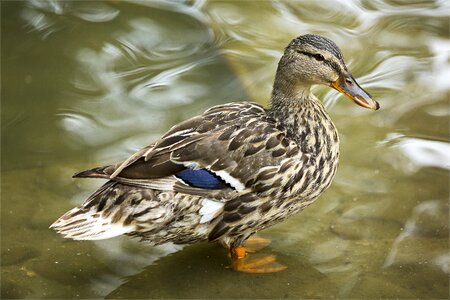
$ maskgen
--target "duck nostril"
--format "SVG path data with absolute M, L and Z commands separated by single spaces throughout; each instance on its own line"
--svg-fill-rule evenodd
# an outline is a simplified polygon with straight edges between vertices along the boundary
M 345 81 L 347 84 L 352 85 L 353 85 L 353 81 L 349 78 L 346 78 Z

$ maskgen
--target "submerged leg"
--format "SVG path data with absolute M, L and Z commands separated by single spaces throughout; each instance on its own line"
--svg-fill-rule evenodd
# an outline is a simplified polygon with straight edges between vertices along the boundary
M 278 272 L 286 269 L 287 267 L 277 262 L 275 255 L 265 254 L 252 254 L 252 257 L 247 257 L 246 248 L 242 246 L 237 247 L 230 247 L 231 261 L 231 267 L 236 271 L 251 273 L 267 273 Z
M 270 239 L 266 239 L 258 236 L 251 236 L 244 244 L 244 246 L 247 253 L 254 253 L 267 247 L 271 242 L 271 240 Z

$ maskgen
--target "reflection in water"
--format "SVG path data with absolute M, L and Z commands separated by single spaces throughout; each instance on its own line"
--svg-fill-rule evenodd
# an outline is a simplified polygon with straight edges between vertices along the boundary
M 92 280 L 92 290 L 99 291 L 102 295 L 106 295 L 110 293 L 123 283 L 129 281 L 127 277 L 141 273 L 145 267 L 153 264 L 160 259 L 183 249 L 183 246 L 179 245 L 175 245 L 170 243 L 153 247 L 151 252 L 145 251 L 145 247 L 141 245 L 135 245 L 136 241 L 127 241 L 122 238 L 100 241 L 96 241 L 95 243 L 102 255 L 102 261 L 109 264 L 115 275 L 105 274 Z
M 2 43 L 14 50 L 2 51 L 2 121 L 2 166 L 9 165 L 2 172 L 2 287 L 8 298 L 76 297 L 175 298 L 252 298 L 448 298 L 448 178 L 450 166 L 448 135 L 449 48 L 448 33 L 449 0 L 406 3 L 399 1 L 133 1 L 57 1 L 31 0 L 4 5 Z M 340 132 L 342 143 L 340 169 L 332 188 L 308 210 L 288 221 L 262 233 L 274 241 L 269 249 L 291 268 L 277 275 L 249 277 L 226 269 L 226 250 L 208 244 L 179 248 L 170 246 L 150 247 L 124 238 L 92 243 L 64 241 L 46 228 L 54 219 L 73 205 L 69 199 L 78 202 L 100 183 L 93 181 L 71 181 L 70 174 L 94 165 L 116 162 L 155 139 L 171 126 L 214 105 L 231 101 L 251 100 L 267 104 L 281 49 L 292 37 L 309 32 L 321 34 L 334 40 L 342 49 L 353 75 L 381 104 L 382 109 L 376 115 L 354 106 L 328 87 L 315 87 L 314 91 L 326 104 Z
M 36 31 L 40 33 L 43 39 L 47 38 L 52 34 L 58 31 L 62 30 L 68 26 L 74 26 L 73 22 L 57 16 L 72 16 L 80 19 L 80 21 L 93 22 L 107 22 L 113 20 L 119 14 L 119 10 L 113 8 L 107 4 L 96 1 L 89 2 L 83 1 L 75 4 L 74 2 L 66 1 L 52 1 L 28 0 L 26 3 L 26 7 L 21 11 L 21 16 L 24 20 L 31 31 Z
M 421 250 L 422 247 L 413 247 L 421 242 L 418 237 L 429 234 L 435 235 L 443 237 L 448 236 L 448 224 L 443 224 L 439 222 L 448 220 L 448 202 L 446 205 L 443 201 L 431 200 L 422 203 L 416 206 L 410 219 L 406 222 L 405 227 L 400 235 L 395 239 L 390 252 L 385 261 L 383 267 L 386 268 L 396 264 L 408 264 L 415 263 L 434 264 L 444 272 L 449 274 L 450 260 L 450 255 L 447 248 L 435 248 L 430 252 Z
M 448 143 L 435 141 L 430 141 L 419 139 L 409 138 L 397 144 L 398 149 L 409 159 L 410 163 L 407 168 L 410 170 L 419 167 L 434 167 L 446 169 L 450 170 L 450 146 Z
M 449 62 L 450 58 L 450 41 L 447 39 L 430 39 L 430 49 L 433 53 L 432 70 L 432 74 L 427 74 L 422 78 L 425 80 L 431 85 L 436 92 L 441 92 L 446 93 L 450 88 L 450 81 L 447 79 L 450 78 L 450 66 Z
M 417 138 L 408 138 L 398 134 L 390 133 L 384 143 L 390 144 L 393 150 L 397 152 L 387 157 L 389 162 L 397 169 L 409 174 L 417 172 L 420 168 L 427 167 L 435 167 L 450 170 L 450 144 L 447 142 L 426 140 Z

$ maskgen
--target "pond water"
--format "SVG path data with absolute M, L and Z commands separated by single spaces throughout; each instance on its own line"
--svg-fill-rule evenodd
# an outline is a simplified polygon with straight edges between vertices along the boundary
M 449 1 L 247 1 L 173 1 L 169 2 L 139 1 L 1 1 L 1 197 L 1 298 L 449 298 L 449 180 L 450 158 L 449 129 L 450 52 L 449 29 Z M 354 75 L 382 106 L 377 112 L 362 109 L 327 87 L 315 87 L 314 91 L 325 103 L 340 133 L 341 141 L 341 160 L 337 176 L 331 188 L 304 212 L 259 234 L 273 242 L 264 252 L 275 254 L 288 270 L 272 274 L 242 274 L 229 270 L 226 250 L 214 244 L 147 246 L 126 237 L 94 242 L 65 240 L 47 227 L 67 210 L 83 201 L 101 182 L 97 180 L 74 180 L 70 176 L 77 171 L 122 160 L 134 151 L 152 141 L 173 125 L 214 105 L 232 101 L 252 100 L 267 105 L 278 59 L 287 43 L 293 38 L 304 33 L 322 34 L 334 40 L 341 48 Z

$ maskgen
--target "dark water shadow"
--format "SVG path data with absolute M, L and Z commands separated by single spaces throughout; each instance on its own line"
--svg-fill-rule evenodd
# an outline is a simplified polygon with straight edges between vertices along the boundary
M 333 298 L 338 294 L 337 287 L 332 284 L 328 277 L 317 270 L 303 258 L 288 256 L 273 252 L 267 248 L 262 252 L 275 254 L 280 262 L 289 266 L 287 270 L 278 273 L 264 274 L 250 274 L 236 272 L 228 268 L 229 262 L 226 250 L 216 245 L 200 244 L 185 248 L 181 251 L 160 259 L 155 265 L 148 266 L 138 274 L 124 278 L 125 282 L 109 294 L 106 298 L 236 298 Z

